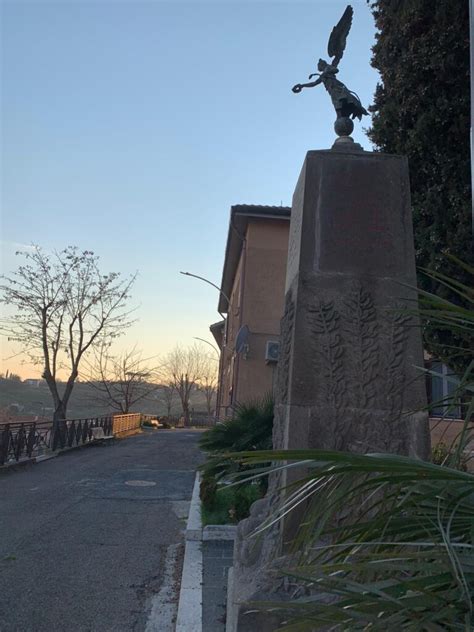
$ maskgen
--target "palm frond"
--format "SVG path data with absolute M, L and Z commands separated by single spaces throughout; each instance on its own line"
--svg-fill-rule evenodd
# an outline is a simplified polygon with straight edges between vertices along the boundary
M 260 400 L 236 406 L 233 417 L 218 424 L 204 433 L 199 442 L 201 448 L 208 453 L 208 458 L 201 469 L 207 476 L 221 477 L 241 469 L 234 459 L 228 457 L 228 454 L 234 452 L 271 449 L 272 445 L 273 411 L 273 399 L 268 396 Z
M 275 468 L 286 462 L 305 467 L 305 476 L 287 494 L 262 529 L 294 510 L 304 499 L 308 507 L 295 542 L 295 564 L 285 571 L 313 595 L 309 598 L 299 598 L 284 604 L 272 604 L 292 620 L 280 630 L 309 630 L 327 629 L 328 621 L 332 621 L 335 630 L 469 630 L 472 619 L 474 587 L 474 474 L 397 455 L 372 454 L 364 455 L 316 450 L 296 450 L 239 454 L 238 458 L 247 463 L 267 462 L 271 457 Z M 260 603 L 259 608 L 271 607 Z

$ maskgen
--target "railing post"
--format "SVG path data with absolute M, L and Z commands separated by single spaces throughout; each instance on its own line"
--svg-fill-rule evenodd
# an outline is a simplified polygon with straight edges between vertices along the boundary
M 0 465 L 3 465 L 8 459 L 9 448 L 10 436 L 10 424 L 6 423 L 3 427 L 3 430 L 0 435 L 1 436 L 0 451 Z
M 16 435 L 15 442 L 14 447 L 13 445 L 14 450 L 14 454 L 16 461 L 19 461 L 22 452 L 25 444 L 25 435 L 24 424 L 22 423 Z
M 26 449 L 27 455 L 30 459 L 31 458 L 33 450 L 35 446 L 36 442 L 36 424 L 34 421 L 27 436 Z

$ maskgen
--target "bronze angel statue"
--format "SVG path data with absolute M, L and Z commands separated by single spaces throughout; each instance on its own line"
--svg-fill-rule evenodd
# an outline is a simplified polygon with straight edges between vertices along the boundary
M 319 59 L 317 67 L 320 72 L 309 75 L 310 81 L 314 76 L 318 76 L 318 79 L 310 83 L 302 84 L 297 84 L 291 89 L 295 93 L 299 93 L 304 88 L 314 87 L 322 83 L 330 96 L 334 107 L 336 111 L 338 119 L 351 117 L 360 119 L 364 115 L 369 114 L 362 105 L 358 96 L 347 88 L 343 83 L 336 78 L 336 74 L 339 72 L 338 65 L 343 55 L 346 45 L 346 40 L 352 24 L 353 10 L 351 6 L 347 6 L 339 22 L 332 30 L 328 43 L 328 55 L 333 58 L 330 64 L 323 59 Z

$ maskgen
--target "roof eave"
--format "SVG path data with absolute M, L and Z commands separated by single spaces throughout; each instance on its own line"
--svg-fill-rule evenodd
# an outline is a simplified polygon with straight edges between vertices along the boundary
M 249 219 L 265 219 L 290 221 L 291 207 L 276 207 L 256 205 L 233 205 L 231 208 L 229 226 L 221 284 L 221 291 L 218 304 L 218 311 L 222 313 L 228 313 L 229 305 L 226 297 L 230 298 L 241 251 L 247 228 Z M 268 212 L 264 211 L 268 208 Z

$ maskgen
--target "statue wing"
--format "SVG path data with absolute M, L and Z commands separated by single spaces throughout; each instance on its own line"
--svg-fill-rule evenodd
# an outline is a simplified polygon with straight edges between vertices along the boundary
M 330 63 L 334 66 L 337 66 L 343 55 L 346 45 L 346 40 L 352 24 L 353 11 L 352 7 L 348 5 L 337 25 L 332 30 L 328 43 L 328 53 L 329 57 L 334 57 L 334 60 Z

